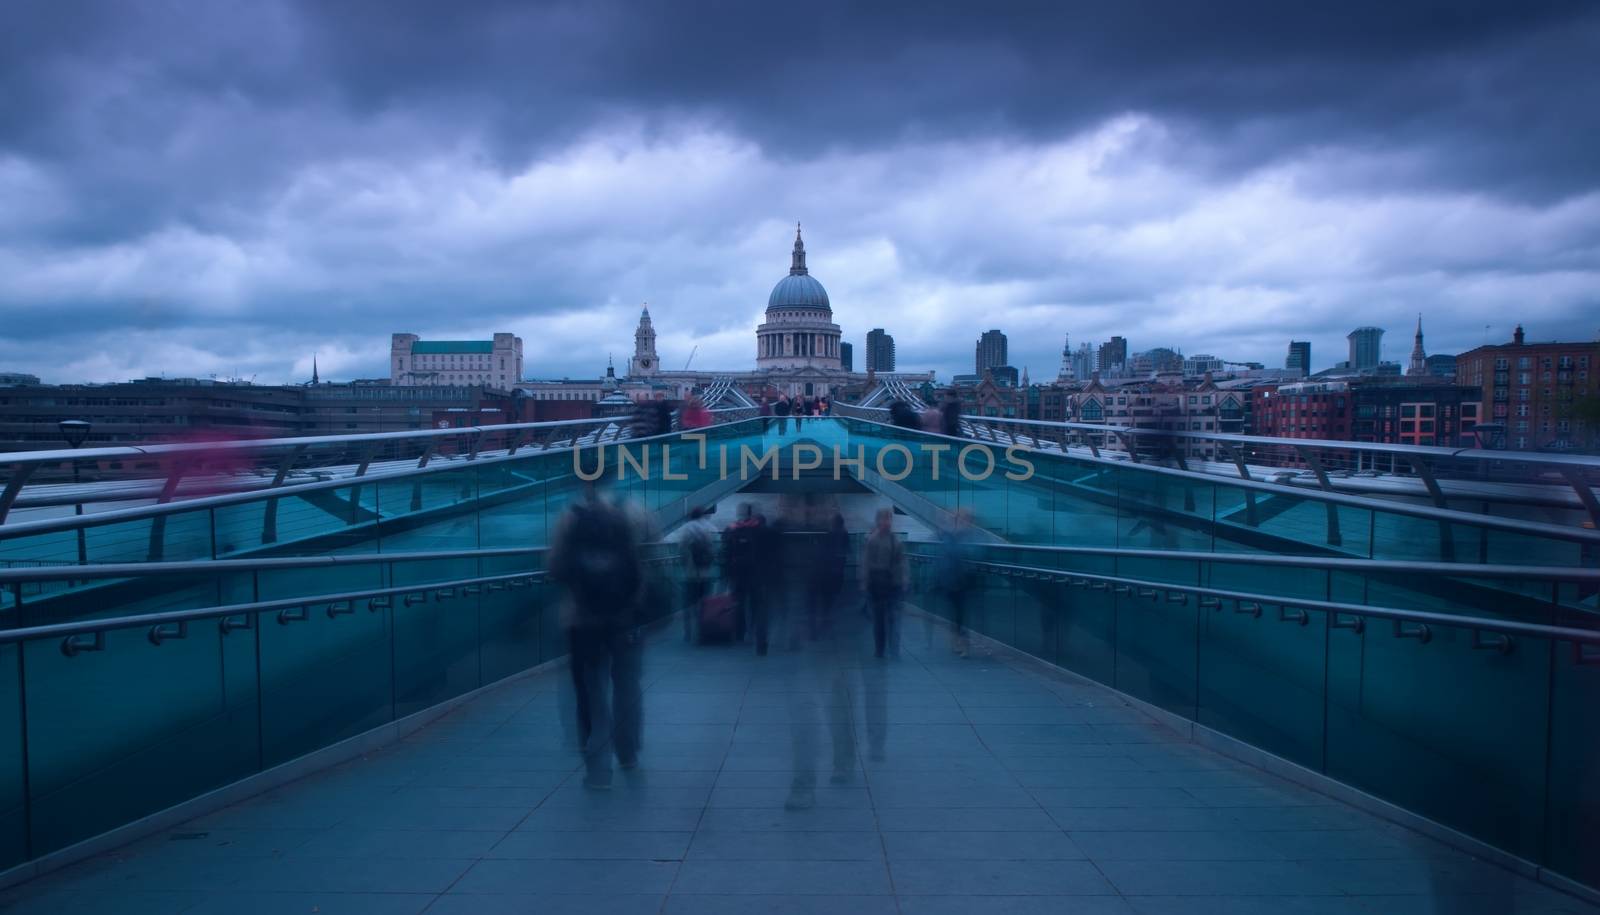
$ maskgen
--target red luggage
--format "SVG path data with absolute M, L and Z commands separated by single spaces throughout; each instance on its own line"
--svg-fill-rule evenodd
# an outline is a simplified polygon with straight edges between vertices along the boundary
M 735 637 L 737 629 L 736 606 L 732 595 L 728 593 L 717 593 L 709 595 L 702 599 L 699 610 L 699 639 L 702 643 L 731 641 Z

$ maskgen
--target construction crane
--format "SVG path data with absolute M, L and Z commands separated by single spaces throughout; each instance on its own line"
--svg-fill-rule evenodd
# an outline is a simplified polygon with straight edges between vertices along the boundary
M 698 348 L 698 343 L 692 349 L 685 364 L 684 371 L 688 371 L 690 364 L 697 352 Z

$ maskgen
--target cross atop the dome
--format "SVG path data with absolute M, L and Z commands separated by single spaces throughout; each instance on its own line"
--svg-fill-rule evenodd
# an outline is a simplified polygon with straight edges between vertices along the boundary
M 805 258 L 805 251 L 801 234 L 800 224 L 797 220 L 796 237 L 792 254 L 792 261 L 790 275 L 808 275 Z

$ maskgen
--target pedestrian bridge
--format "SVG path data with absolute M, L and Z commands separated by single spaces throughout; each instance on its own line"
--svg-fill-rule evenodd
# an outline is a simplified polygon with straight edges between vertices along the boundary
M 87 515 L 13 512 L 0 540 L 0 870 L 8 911 L 1106 911 L 1600 912 L 1600 728 L 1600 630 L 1595 624 L 1599 535 L 1580 510 L 1600 468 L 1573 458 L 1547 466 L 1512 456 L 1453 491 L 1425 448 L 1399 457 L 1454 494 L 1496 485 L 1561 487 L 1580 509 L 1510 516 L 1496 499 L 1439 501 L 1237 477 L 1023 429 L 970 425 L 961 439 L 893 428 L 863 410 L 784 429 L 738 412 L 711 428 L 631 442 L 605 421 L 240 445 L 0 456 L 4 508 L 82 498 Z M 762 499 L 797 518 L 891 503 L 914 562 L 899 658 L 876 662 L 865 649 L 826 655 L 780 635 L 765 659 L 735 646 L 691 648 L 656 626 L 646 656 L 643 766 L 606 794 L 586 793 L 566 722 L 556 596 L 541 570 L 548 530 L 593 473 L 672 527 L 695 504 Z M 924 536 L 964 506 L 983 528 L 973 656 L 953 655 L 933 582 L 938 550 Z M 806 810 L 784 809 L 794 772 L 848 733 L 853 765 Z M 1341 443 L 1320 443 L 1310 465 L 1339 459 Z M 649 558 L 670 571 L 672 550 L 662 545 Z

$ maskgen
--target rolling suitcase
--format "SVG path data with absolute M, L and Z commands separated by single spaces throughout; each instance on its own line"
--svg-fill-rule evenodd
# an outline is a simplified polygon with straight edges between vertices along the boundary
M 699 611 L 699 639 L 701 643 L 720 643 L 733 641 L 737 630 L 736 607 L 732 594 L 724 592 L 709 595 L 701 600 Z

